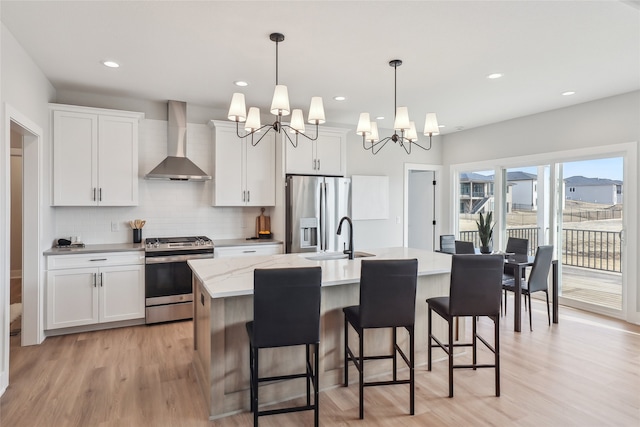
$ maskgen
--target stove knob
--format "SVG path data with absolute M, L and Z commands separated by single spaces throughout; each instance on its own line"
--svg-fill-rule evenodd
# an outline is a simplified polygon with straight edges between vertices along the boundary
M 157 241 L 152 245 L 156 248 L 158 248 L 160 245 L 158 241 Z

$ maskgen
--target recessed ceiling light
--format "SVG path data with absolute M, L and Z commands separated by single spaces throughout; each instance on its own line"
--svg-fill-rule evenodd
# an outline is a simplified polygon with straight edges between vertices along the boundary
M 575 94 L 575 91 L 567 91 L 562 93 L 563 96 L 570 96 Z
M 335 96 L 333 99 L 337 101 L 342 101 L 346 100 L 346 97 L 344 96 Z
M 374 119 L 379 120 L 384 120 L 385 117 L 383 116 L 378 116 Z
M 441 128 L 445 128 L 446 126 L 447 125 L 439 124 L 438 127 Z
M 503 77 L 503 74 L 501 73 L 493 73 L 486 76 L 489 79 L 497 79 Z
M 117 62 L 109 60 L 107 60 L 102 62 L 104 66 L 111 68 L 119 68 L 120 66 Z
M 235 81 L 234 83 L 235 85 L 240 87 L 244 87 L 248 86 L 248 83 L 245 81 Z

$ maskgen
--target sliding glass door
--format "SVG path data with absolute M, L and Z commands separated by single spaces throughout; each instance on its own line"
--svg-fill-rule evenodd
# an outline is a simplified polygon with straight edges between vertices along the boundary
M 624 202 L 623 157 L 612 157 L 562 163 L 560 170 L 563 184 L 563 203 L 560 207 L 562 227 L 560 235 L 562 260 L 561 289 L 561 300 L 563 304 L 605 313 L 622 311 L 623 305 L 623 210 Z

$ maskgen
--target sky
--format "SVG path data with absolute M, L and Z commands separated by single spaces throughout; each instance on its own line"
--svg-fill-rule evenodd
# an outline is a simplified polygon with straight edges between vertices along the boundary
M 610 158 L 570 162 L 563 163 L 563 177 L 566 178 L 574 176 L 582 176 L 590 178 L 597 178 L 617 180 L 623 181 L 623 157 L 617 157 L 615 158 Z M 521 171 L 529 173 L 537 174 L 537 167 L 522 167 L 509 169 L 511 171 Z M 493 175 L 494 171 L 480 171 L 479 174 L 486 175 Z

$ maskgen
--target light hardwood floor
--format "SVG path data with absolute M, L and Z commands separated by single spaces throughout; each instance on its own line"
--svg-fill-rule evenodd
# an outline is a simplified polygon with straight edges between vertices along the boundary
M 365 389 L 365 420 L 358 420 L 357 383 L 322 392 L 320 399 L 320 421 L 323 426 L 480 426 L 636 426 L 640 425 L 640 326 L 560 307 L 560 325 L 547 326 L 544 304 L 534 300 L 534 330 L 514 334 L 512 313 L 501 322 L 502 395 L 498 399 L 494 394 L 492 369 L 455 371 L 455 397 L 447 398 L 447 367 L 444 361 L 436 362 L 431 373 L 422 365 L 416 371 L 416 416 L 408 416 L 408 386 L 378 387 Z M 192 322 L 178 322 L 168 324 L 118 329 L 48 338 L 42 345 L 21 348 L 17 345 L 19 337 L 12 337 L 10 385 L 0 401 L 0 426 L 100 426 L 251 426 L 253 420 L 248 412 L 212 422 L 207 421 L 207 411 L 191 368 L 192 346 Z M 312 426 L 311 412 L 302 412 L 261 418 L 260 426 Z M 485 319 L 480 322 L 480 329 L 490 338 L 491 322 Z M 485 350 L 480 356 L 490 357 Z

